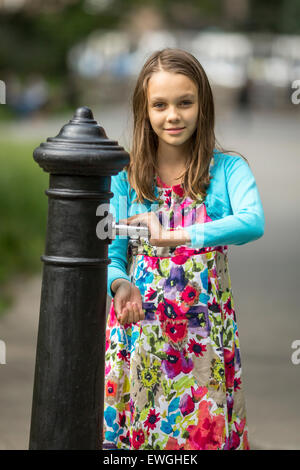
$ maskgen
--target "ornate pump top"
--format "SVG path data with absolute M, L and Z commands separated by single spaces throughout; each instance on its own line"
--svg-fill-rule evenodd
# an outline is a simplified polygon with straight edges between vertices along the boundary
M 88 107 L 84 106 L 77 109 L 72 119 L 62 127 L 59 133 L 56 137 L 47 138 L 47 141 L 34 150 L 34 159 L 45 171 L 53 174 L 95 175 L 108 175 L 117 174 L 129 161 L 129 154 L 115 141 L 109 139 L 103 127 L 99 126 L 95 120 L 92 112 Z

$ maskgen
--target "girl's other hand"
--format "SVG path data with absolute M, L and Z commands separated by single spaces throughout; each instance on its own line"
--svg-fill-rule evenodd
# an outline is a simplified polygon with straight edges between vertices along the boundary
M 144 312 L 142 308 L 142 297 L 140 292 L 138 288 L 133 284 L 125 280 L 123 283 L 122 281 L 116 291 L 114 298 L 114 309 L 118 320 L 121 325 L 128 323 L 136 323 L 141 320 L 145 318 Z

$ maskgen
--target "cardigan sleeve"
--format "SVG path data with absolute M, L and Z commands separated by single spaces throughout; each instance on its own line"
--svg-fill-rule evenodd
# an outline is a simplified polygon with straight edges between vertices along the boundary
M 195 224 L 183 228 L 188 232 L 191 240 L 189 246 L 196 248 L 224 245 L 241 245 L 255 240 L 263 236 L 265 222 L 264 213 L 260 197 L 254 176 L 247 162 L 239 156 L 225 160 L 225 169 L 226 186 L 232 211 L 232 215 L 212 221 L 201 224 Z
M 116 236 L 112 241 L 108 248 L 108 256 L 111 260 L 111 262 L 108 266 L 107 287 L 107 294 L 114 298 L 114 294 L 111 289 L 111 285 L 114 280 L 118 278 L 123 278 L 130 281 L 130 278 L 127 273 L 127 258 L 128 238 Z M 124 177 L 124 173 L 120 171 L 120 173 L 111 177 L 111 190 L 114 194 L 111 200 L 110 207 L 111 205 L 111 211 L 115 217 L 117 222 L 121 219 L 127 217 L 128 207 L 127 182 Z

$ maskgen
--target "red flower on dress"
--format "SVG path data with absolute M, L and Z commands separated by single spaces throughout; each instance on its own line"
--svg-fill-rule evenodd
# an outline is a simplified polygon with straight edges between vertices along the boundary
M 154 300 L 157 296 L 157 290 L 155 290 L 150 287 L 148 291 L 145 294 L 145 300 L 150 301 Z
M 229 315 L 233 315 L 234 311 L 232 308 L 231 299 L 230 295 L 229 297 L 225 304 L 224 303 L 224 308 L 225 312 Z
M 110 310 L 108 316 L 108 327 L 112 327 L 117 323 L 117 319 L 114 308 L 114 300 L 112 299 Z
M 144 257 L 146 265 L 152 270 L 160 268 L 159 267 L 159 259 L 154 257 L 148 256 L 145 255 Z
M 149 432 L 149 428 L 153 430 L 156 426 L 157 422 L 160 420 L 159 416 L 160 412 L 156 414 L 154 409 L 151 409 L 148 414 L 147 419 L 144 423 L 145 427 L 147 427 L 147 428 Z
M 106 384 L 106 396 L 108 396 L 115 397 L 117 392 L 117 383 L 112 381 L 113 380 L 108 380 Z
M 201 345 L 201 343 L 198 343 L 193 339 L 192 338 L 188 344 L 188 350 L 190 353 L 194 353 L 197 357 L 202 356 L 203 356 L 203 352 L 207 351 L 206 350 L 206 345 Z
M 181 300 L 190 305 L 198 301 L 199 295 L 199 291 L 195 288 L 193 286 L 187 285 L 181 294 Z
M 241 435 L 244 430 L 246 423 L 246 418 L 242 418 L 240 422 L 239 425 L 237 421 L 235 421 L 235 423 L 236 431 Z
M 229 441 L 229 448 L 226 450 L 233 450 L 238 448 L 240 444 L 240 438 L 238 434 L 234 431 L 232 431 L 231 434 Z
M 179 407 L 181 412 L 183 416 L 185 416 L 193 412 L 195 408 L 195 404 L 193 400 L 190 395 L 186 394 L 185 394 L 181 397 Z
M 166 375 L 170 378 L 174 378 L 182 372 L 187 375 L 192 370 L 194 366 L 193 361 L 189 358 L 184 356 L 184 351 L 179 351 L 173 348 L 169 344 L 165 349 L 165 353 L 167 354 L 167 358 L 162 360 L 162 368 Z
M 225 439 L 225 419 L 223 415 L 211 415 L 209 408 L 211 405 L 205 400 L 199 403 L 198 414 L 198 423 L 195 425 L 191 425 L 186 428 L 189 433 L 188 444 L 185 449 L 194 450 L 214 450 L 221 449 Z
M 215 299 L 216 298 L 213 298 L 213 302 L 212 303 L 208 302 L 208 306 L 209 310 L 215 313 L 217 313 L 221 312 L 220 305 Z
M 167 206 L 168 210 L 171 206 L 172 201 L 171 196 L 171 190 L 165 192 L 165 199 L 164 204 Z
M 188 257 L 195 253 L 193 252 L 196 250 L 183 246 L 184 245 L 176 247 L 174 254 L 177 256 L 178 255 L 186 256 L 187 257 Z
M 199 387 L 195 390 L 193 386 L 191 387 L 192 395 L 194 402 L 199 402 L 203 396 L 204 397 L 207 394 L 208 390 L 205 386 L 201 386 Z
M 127 444 L 129 447 L 130 443 L 130 434 L 129 430 L 128 430 L 126 435 L 124 436 L 120 436 L 120 441 L 123 443 Z
M 250 447 L 248 439 L 248 433 L 246 430 L 243 435 L 243 450 L 250 450 Z
M 122 349 L 124 350 L 119 351 L 117 355 L 118 358 L 122 359 L 122 360 L 127 362 L 129 365 L 130 361 L 129 359 L 130 357 L 130 353 L 125 350 L 127 349 Z
M 139 449 L 141 446 L 145 441 L 145 437 L 144 433 L 142 429 L 138 430 L 140 431 L 133 431 L 132 439 L 131 440 L 131 444 L 135 449 Z
M 157 310 L 159 315 L 159 319 L 162 323 L 169 320 L 178 319 L 182 319 L 185 317 L 185 313 L 181 311 L 181 310 L 176 302 L 169 299 L 165 298 L 164 302 L 162 302 L 158 305 Z
M 240 378 L 235 378 L 234 381 L 234 391 L 239 390 L 240 390 L 241 380 Z
M 179 184 L 172 187 L 174 193 L 180 197 L 183 197 L 184 195 L 184 190 L 182 186 L 180 185 L 182 184 Z
M 188 256 L 182 255 L 180 255 L 176 256 L 176 255 L 171 258 L 173 263 L 178 264 L 176 265 L 181 265 L 185 264 L 186 260 L 187 262 Z
M 177 439 L 176 439 L 173 437 L 169 437 L 168 441 L 166 445 L 165 450 L 184 450 L 184 446 L 183 444 L 179 445 Z
M 119 413 L 119 421 L 118 423 L 120 427 L 124 427 L 126 422 L 126 415 L 124 410 L 122 413 Z
M 186 320 L 180 321 L 175 321 L 167 321 L 163 326 L 164 331 L 166 335 L 172 342 L 177 343 L 181 341 L 186 337 L 187 333 L 187 322 Z
M 228 350 L 230 349 L 224 348 L 225 372 L 226 380 L 226 388 L 232 388 L 234 385 L 234 372 L 235 374 L 234 367 L 234 353 L 235 355 L 234 349 L 234 345 L 232 351 Z

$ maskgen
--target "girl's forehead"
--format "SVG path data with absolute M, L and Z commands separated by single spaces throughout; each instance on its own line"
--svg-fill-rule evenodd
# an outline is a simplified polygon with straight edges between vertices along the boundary
M 157 99 L 166 98 L 181 97 L 186 95 L 197 96 L 197 87 L 193 80 L 187 76 L 183 74 L 177 73 L 164 72 L 155 72 L 150 78 L 148 82 L 147 92 L 149 99 Z

